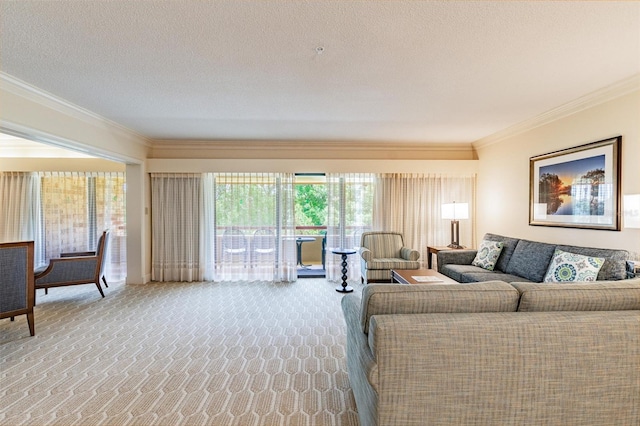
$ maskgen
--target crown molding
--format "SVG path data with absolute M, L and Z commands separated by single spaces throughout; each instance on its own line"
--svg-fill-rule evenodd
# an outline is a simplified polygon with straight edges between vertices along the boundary
M 200 149 L 233 150 L 244 150 L 267 149 L 284 150 L 297 149 L 347 151 L 419 151 L 423 152 L 442 151 L 468 151 L 473 150 L 472 143 L 432 143 L 408 142 L 362 141 L 306 141 L 256 140 L 173 140 L 157 139 L 152 142 L 152 147 L 167 150 Z
M 16 95 L 65 115 L 69 116 L 75 119 L 99 128 L 107 128 L 112 132 L 123 137 L 136 142 L 147 148 L 151 148 L 151 140 L 144 136 L 120 124 L 105 118 L 91 111 L 74 104 L 12 76 L 4 72 L 0 71 L 0 89 Z
M 517 135 L 582 111 L 636 91 L 640 90 L 640 73 L 601 89 L 595 91 L 530 119 L 509 127 L 472 143 L 473 147 L 476 149 L 492 145 Z
M 449 144 L 439 143 L 395 142 L 371 141 L 294 141 L 248 140 L 229 141 L 213 140 L 155 140 L 153 145 L 151 158 L 271 158 L 304 159 L 308 158 L 325 159 L 351 158 L 366 159 L 438 159 L 442 160 L 461 159 L 476 159 L 475 151 L 470 143 L 453 143 Z

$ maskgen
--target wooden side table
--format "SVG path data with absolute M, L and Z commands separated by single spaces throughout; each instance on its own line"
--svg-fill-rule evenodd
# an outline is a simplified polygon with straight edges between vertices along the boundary
M 428 269 L 432 269 L 432 255 L 436 254 L 441 251 L 452 250 L 460 250 L 446 246 L 428 246 L 427 249 L 428 253 L 427 255 L 427 259 Z M 463 249 L 467 247 L 464 247 L 460 249 Z

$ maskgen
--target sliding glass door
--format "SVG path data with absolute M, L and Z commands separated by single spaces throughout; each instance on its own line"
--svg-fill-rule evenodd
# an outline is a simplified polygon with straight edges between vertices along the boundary
M 204 235 L 206 262 L 205 278 L 217 281 L 259 280 L 282 281 L 295 281 L 296 275 L 293 175 L 280 173 L 218 173 L 205 175 L 204 186 Z

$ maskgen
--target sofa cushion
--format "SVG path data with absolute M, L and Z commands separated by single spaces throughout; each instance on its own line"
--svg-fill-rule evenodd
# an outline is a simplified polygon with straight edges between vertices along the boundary
M 464 284 L 488 281 L 497 280 L 503 281 L 508 283 L 515 282 L 519 282 L 528 281 L 524 278 L 516 275 L 508 274 L 502 272 L 492 271 L 483 271 L 481 272 L 468 272 L 461 274 L 459 282 Z
M 477 253 L 473 261 L 472 260 L 472 265 L 477 266 L 490 271 L 493 271 L 496 263 L 499 257 L 504 246 L 504 243 L 500 242 L 493 241 L 487 240 L 483 240 L 480 245 L 478 249 Z
M 582 255 L 563 251 L 559 249 L 556 249 L 543 281 L 546 282 L 575 282 L 596 281 L 600 269 L 604 263 L 604 258 L 592 257 Z
M 446 264 L 440 268 L 440 272 L 458 282 L 462 282 L 462 276 L 471 273 L 486 273 L 493 274 L 496 272 L 488 272 L 482 268 L 468 264 Z
M 372 270 L 380 270 L 384 269 L 388 270 L 395 269 L 419 269 L 421 264 L 417 261 L 412 261 L 406 260 L 399 258 L 375 258 L 370 261 L 366 262 L 367 269 Z
M 598 280 L 621 280 L 626 278 L 626 262 L 629 258 L 629 252 L 625 250 L 615 249 L 607 249 L 561 245 L 556 248 L 569 252 L 588 256 L 605 258 L 604 264 L 598 274 Z
M 497 271 L 488 271 L 479 267 L 471 265 L 447 264 L 441 268 L 441 273 L 460 283 L 471 283 L 500 280 L 508 283 L 515 282 L 529 281 L 520 276 L 509 274 Z
M 485 240 L 503 242 L 503 248 L 501 253 L 497 261 L 494 269 L 499 271 L 506 272 L 510 259 L 517 245 L 520 240 L 517 238 L 508 237 L 495 234 L 488 233 L 482 238 Z
M 526 312 L 541 311 L 603 311 L 626 310 L 640 310 L 640 278 L 631 280 L 588 283 L 511 283 L 513 287 L 517 289 L 521 296 L 518 311 Z
M 514 288 L 505 282 L 492 281 L 467 285 L 447 284 L 437 285 L 370 284 L 364 287 L 362 294 L 361 325 L 364 332 L 368 333 L 370 318 L 375 315 L 429 313 L 513 312 L 517 309 L 519 294 Z
M 509 263 L 505 272 L 509 274 L 521 276 L 532 282 L 542 282 L 548 268 L 548 266 L 555 251 L 556 245 L 526 240 L 520 240 L 517 245 L 510 259 Z

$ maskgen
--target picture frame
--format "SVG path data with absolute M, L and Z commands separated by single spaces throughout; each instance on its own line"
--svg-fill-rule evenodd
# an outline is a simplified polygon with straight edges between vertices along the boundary
M 621 147 L 622 135 L 550 153 L 530 157 L 530 196 L 529 225 L 619 231 L 621 227 L 620 209 L 621 189 Z

